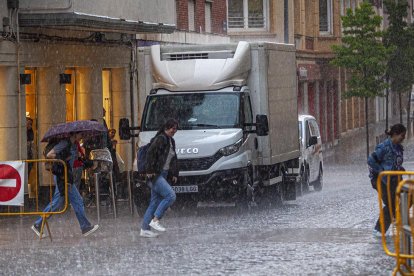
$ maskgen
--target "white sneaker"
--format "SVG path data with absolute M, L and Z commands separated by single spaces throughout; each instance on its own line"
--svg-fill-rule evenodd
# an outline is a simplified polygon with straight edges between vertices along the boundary
M 32 225 L 31 229 L 33 230 L 38 237 L 40 237 L 40 226 Z M 44 230 L 42 234 L 42 238 L 48 237 L 48 233 L 47 235 L 46 231 L 47 230 L 46 227 L 44 227 Z
M 377 229 L 373 229 L 373 232 L 372 233 L 374 237 L 378 238 L 382 238 L 382 233 L 381 232 L 376 230 Z
M 141 229 L 140 234 L 141 237 L 151 238 L 155 238 L 159 235 L 157 233 L 153 232 L 150 230 L 145 230 Z
M 166 228 L 161 225 L 157 219 L 157 221 L 151 220 L 150 224 L 149 222 L 149 226 L 150 226 L 156 230 L 161 232 L 165 232 L 166 230 Z

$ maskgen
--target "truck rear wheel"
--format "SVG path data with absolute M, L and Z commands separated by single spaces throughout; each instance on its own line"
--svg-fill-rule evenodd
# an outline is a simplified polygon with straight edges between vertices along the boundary
M 323 170 L 321 166 L 320 166 L 319 170 L 319 174 L 317 179 L 313 184 L 314 190 L 317 191 L 321 191 L 323 186 Z

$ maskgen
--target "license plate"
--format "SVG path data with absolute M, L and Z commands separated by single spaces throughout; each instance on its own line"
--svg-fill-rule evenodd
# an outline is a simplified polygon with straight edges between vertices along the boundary
M 198 186 L 196 185 L 191 185 L 189 186 L 172 186 L 172 188 L 175 192 L 176 193 L 197 193 L 198 191 Z

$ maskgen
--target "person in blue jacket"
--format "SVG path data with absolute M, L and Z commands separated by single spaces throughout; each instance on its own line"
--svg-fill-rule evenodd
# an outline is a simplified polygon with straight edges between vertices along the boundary
M 403 153 L 404 149 L 401 144 L 405 138 L 406 132 L 405 126 L 401 124 L 395 124 L 385 133 L 390 137 L 383 142 L 377 145 L 374 152 L 368 157 L 368 164 L 370 172 L 369 176 L 374 189 L 377 189 L 377 180 L 378 174 L 382 171 L 403 171 L 405 170 L 402 165 L 403 161 Z M 385 176 L 381 181 L 382 199 L 384 205 L 383 210 L 385 231 L 387 231 L 391 223 L 391 215 L 389 211 L 390 209 L 388 198 L 387 180 Z M 398 183 L 398 177 L 391 177 L 390 182 L 391 204 L 391 208 L 394 215 L 395 212 L 395 196 Z M 378 217 L 373 233 L 374 236 L 381 237 L 381 232 L 380 220 Z

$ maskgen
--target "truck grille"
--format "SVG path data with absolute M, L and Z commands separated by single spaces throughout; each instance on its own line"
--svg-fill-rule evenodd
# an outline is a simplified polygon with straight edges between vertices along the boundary
M 234 54 L 234 52 L 230 51 L 217 51 L 213 52 L 195 52 L 173 53 L 162 53 L 161 56 L 161 60 L 176 61 L 181 60 L 202 59 L 222 59 L 233 58 Z
M 210 168 L 214 163 L 222 157 L 221 153 L 217 152 L 215 155 L 208 157 L 203 158 L 187 159 L 178 159 L 179 170 L 182 171 L 189 171 L 206 170 Z

